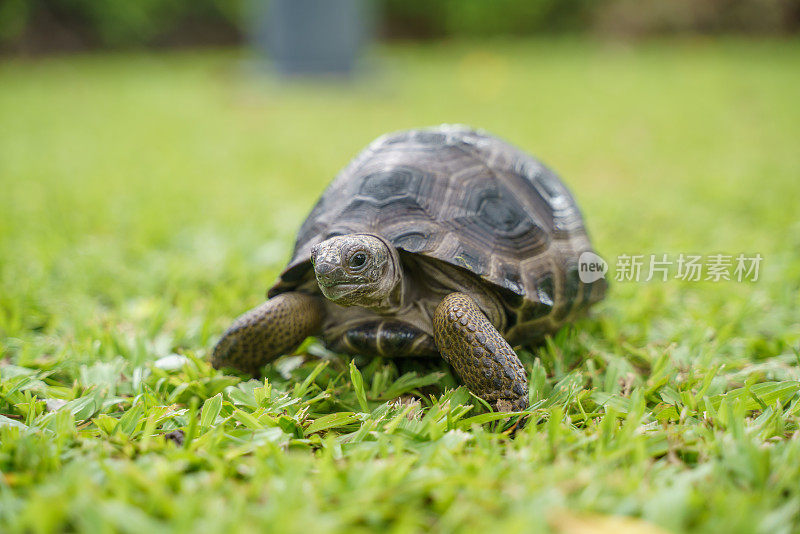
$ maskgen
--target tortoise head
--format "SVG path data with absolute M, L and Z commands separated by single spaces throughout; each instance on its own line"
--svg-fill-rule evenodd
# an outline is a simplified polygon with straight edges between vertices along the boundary
M 319 286 L 325 297 L 342 306 L 361 306 L 373 309 L 389 309 L 400 305 L 402 281 L 402 270 L 396 248 L 378 236 L 370 234 L 350 234 L 332 237 L 314 246 L 311 251 L 311 260 Z

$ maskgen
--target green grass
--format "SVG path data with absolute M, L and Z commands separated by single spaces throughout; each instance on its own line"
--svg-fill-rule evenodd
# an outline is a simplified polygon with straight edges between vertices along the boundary
M 636 46 L 561 40 L 391 47 L 378 53 L 372 75 L 355 84 L 282 83 L 251 75 L 250 65 L 235 53 L 86 56 L 0 63 L 0 529 L 4 532 L 139 532 L 516 531 L 544 532 L 635 531 L 786 533 L 800 531 L 800 191 L 800 42 L 712 41 L 653 42 Z M 365 144 L 387 130 L 456 121 L 483 127 L 534 153 L 559 171 L 580 202 L 596 247 L 612 263 L 617 254 L 760 253 L 765 258 L 757 283 L 617 282 L 592 316 L 521 355 L 531 374 L 530 422 L 511 435 L 517 416 L 492 417 L 438 362 L 417 371 L 379 360 L 356 360 L 330 354 L 312 340 L 268 369 L 264 382 L 214 372 L 205 361 L 209 348 L 234 316 L 259 302 L 289 255 L 295 231 L 327 182 Z M 187 436 L 181 446 L 163 436 L 178 428 Z M 619 515 L 645 522 L 628 524 Z

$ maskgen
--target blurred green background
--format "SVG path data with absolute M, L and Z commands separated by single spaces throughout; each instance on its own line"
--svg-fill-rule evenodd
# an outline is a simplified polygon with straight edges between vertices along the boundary
M 800 30 L 800 0 L 471 0 L 376 0 L 368 3 L 377 16 L 377 32 L 379 36 L 393 38 L 428 38 L 547 34 L 565 32 L 625 36 L 684 33 L 712 34 L 729 33 L 767 34 L 792 34 Z M 34 52 L 112 47 L 172 46 L 234 44 L 244 40 L 251 13 L 269 1 L 247 0 L 0 0 L 0 50 L 15 52 Z

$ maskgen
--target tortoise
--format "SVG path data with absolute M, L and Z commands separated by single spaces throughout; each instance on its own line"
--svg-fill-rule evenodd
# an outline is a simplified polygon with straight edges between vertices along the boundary
M 215 346 L 211 362 L 216 368 L 230 367 L 255 374 L 265 364 L 297 347 L 307 336 L 318 335 L 332 351 L 397 358 L 407 356 L 442 356 L 471 391 L 500 411 L 525 409 L 528 401 L 527 375 L 512 346 L 537 343 L 603 297 L 607 286 L 603 278 L 585 284 L 579 275 L 579 255 L 592 250 L 577 203 L 555 173 L 531 156 L 487 132 L 454 125 L 397 132 L 380 136 L 350 162 L 327 188 L 299 230 L 291 260 L 267 295 L 268 301 L 238 317 Z

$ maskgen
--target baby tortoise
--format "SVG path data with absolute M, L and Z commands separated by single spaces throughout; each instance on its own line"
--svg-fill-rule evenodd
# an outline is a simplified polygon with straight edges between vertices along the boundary
M 299 231 L 292 258 L 263 304 L 239 317 L 223 335 L 213 351 L 212 365 L 257 373 L 260 367 L 293 349 L 309 335 L 318 335 L 333 351 L 390 357 L 442 355 L 468 388 L 501 411 L 525 409 L 529 398 L 526 373 L 512 346 L 537 342 L 604 297 L 605 280 L 582 284 L 578 269 L 579 254 L 592 250 L 576 203 L 556 174 L 528 154 L 487 133 L 460 126 L 443 125 L 435 128 L 398 132 L 382 136 L 360 153 L 327 188 Z

